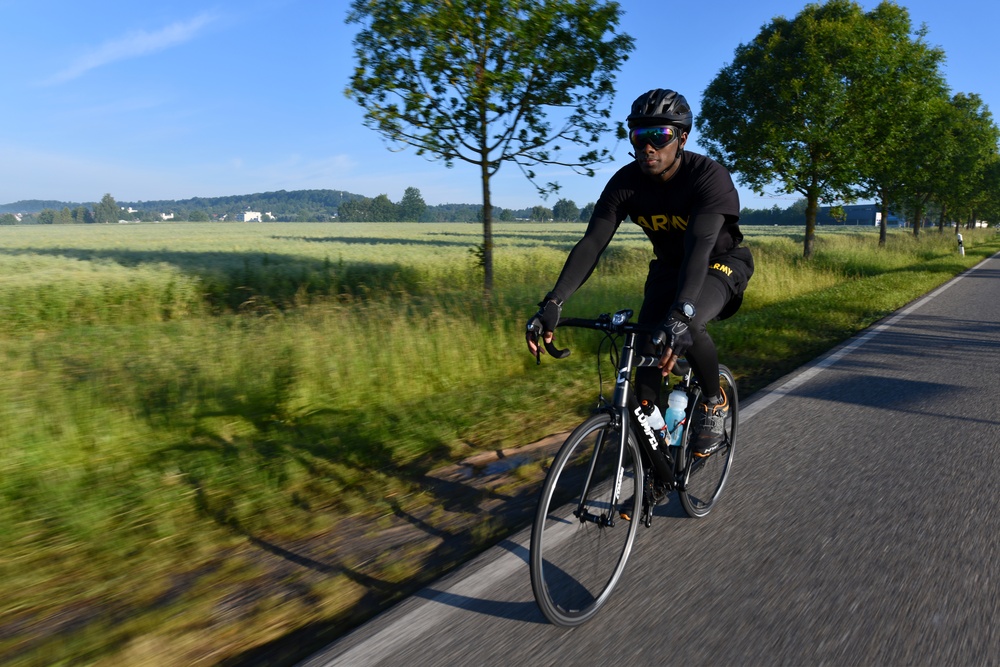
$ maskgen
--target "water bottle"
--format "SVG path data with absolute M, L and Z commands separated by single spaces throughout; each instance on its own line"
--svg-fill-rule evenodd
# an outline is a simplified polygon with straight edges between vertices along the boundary
M 662 440 L 666 437 L 666 425 L 663 416 L 658 407 L 654 404 L 650 413 L 646 417 L 646 421 L 655 434 Z M 643 404 L 643 408 L 648 407 L 648 403 L 644 401 Z
M 688 397 L 686 392 L 681 389 L 676 389 L 670 393 L 668 400 L 668 405 L 665 417 L 665 427 L 668 432 L 669 444 L 673 446 L 680 446 L 683 428 L 682 422 L 685 418 L 685 412 L 688 402 Z

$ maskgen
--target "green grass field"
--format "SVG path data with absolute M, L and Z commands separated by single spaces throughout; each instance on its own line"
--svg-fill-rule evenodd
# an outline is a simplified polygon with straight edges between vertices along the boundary
M 578 350 L 568 360 L 537 365 L 524 348 L 523 327 L 585 226 L 581 224 L 497 225 L 495 232 L 495 292 L 488 306 L 481 298 L 481 274 L 471 249 L 481 242 L 481 226 L 469 224 L 179 224 L 0 227 L 0 533 L 0 573 L 7 593 L 0 605 L 0 663 L 18 665 L 213 665 L 310 624 L 350 623 L 353 605 L 370 593 L 363 583 L 334 572 L 317 579 L 289 564 L 279 583 L 259 564 L 262 545 L 300 545 L 332 533 L 343 517 L 378 509 L 386 497 L 417 494 L 422 473 L 472 453 L 525 444 L 572 426 L 585 415 L 597 392 L 589 334 L 579 331 L 560 338 Z M 801 259 L 802 229 L 746 228 L 758 267 L 740 315 L 713 328 L 722 359 L 737 373 L 744 397 L 1000 249 L 993 230 L 963 232 L 967 256 L 958 256 L 952 234 L 893 232 L 881 251 L 874 230 L 820 229 L 813 260 Z M 622 227 L 591 280 L 566 304 L 565 316 L 585 316 L 638 305 L 650 251 L 638 228 Z M 412 575 L 390 558 L 379 565 L 383 581 Z

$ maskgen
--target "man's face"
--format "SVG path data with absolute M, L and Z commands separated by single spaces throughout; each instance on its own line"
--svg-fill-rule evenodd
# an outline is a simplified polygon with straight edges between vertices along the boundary
M 630 141 L 635 149 L 636 159 L 643 173 L 653 178 L 668 181 L 680 166 L 676 159 L 679 151 L 682 150 L 688 134 L 672 126 L 658 126 L 632 129 L 629 134 Z

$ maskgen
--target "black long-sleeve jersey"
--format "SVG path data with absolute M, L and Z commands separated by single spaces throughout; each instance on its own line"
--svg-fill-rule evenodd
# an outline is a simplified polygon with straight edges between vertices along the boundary
M 667 182 L 657 181 L 642 173 L 637 163 L 632 162 L 618 170 L 608 183 L 596 204 L 585 234 L 570 253 L 551 295 L 562 303 L 589 278 L 600 256 L 625 218 L 642 227 L 653 246 L 655 255 L 659 261 L 677 269 L 680 279 L 676 300 L 696 303 L 713 257 L 723 255 L 740 244 L 743 238 L 738 226 L 739 198 L 729 172 L 717 162 L 700 154 L 684 151 L 678 172 Z

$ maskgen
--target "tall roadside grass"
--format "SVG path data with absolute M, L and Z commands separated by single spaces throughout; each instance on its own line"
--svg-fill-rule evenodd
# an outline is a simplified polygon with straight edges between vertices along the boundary
M 12 664 L 213 664 L 310 623 L 349 622 L 354 605 L 375 595 L 374 580 L 391 590 L 406 578 L 389 560 L 364 568 L 339 552 L 342 517 L 383 511 L 420 496 L 424 473 L 475 452 L 524 444 L 577 423 L 597 398 L 592 334 L 560 332 L 559 343 L 575 349 L 568 361 L 537 364 L 524 349 L 523 324 L 554 280 L 583 225 L 498 225 L 494 301 L 485 307 L 472 248 L 480 241 L 476 225 L 183 225 L 4 229 L 0 254 L 0 370 L 0 573 L 7 593 L 0 607 L 0 661 Z M 812 262 L 801 260 L 800 230 L 750 230 L 745 230 L 758 267 L 741 313 L 713 327 L 721 355 L 751 392 L 1000 249 L 993 233 L 965 234 L 966 258 L 959 257 L 948 236 L 895 234 L 881 251 L 873 234 L 820 233 Z M 567 305 L 565 315 L 593 315 L 626 306 L 638 310 L 649 251 L 640 233 L 623 227 L 592 278 Z M 328 568 L 265 567 L 263 555 L 280 551 L 289 544 Z
M 999 236 L 990 229 L 973 234 L 972 249 L 962 258 L 953 234 L 926 233 L 917 240 L 909 230 L 893 230 L 884 249 L 876 245 L 877 234 L 843 229 L 819 233 L 812 260 L 802 258 L 800 234 L 775 235 L 772 229 L 748 228 L 748 244 L 753 248 L 757 268 L 741 312 L 732 320 L 715 324 L 714 336 L 727 363 L 735 367 L 746 389 L 751 391 L 816 356 L 996 252 Z

